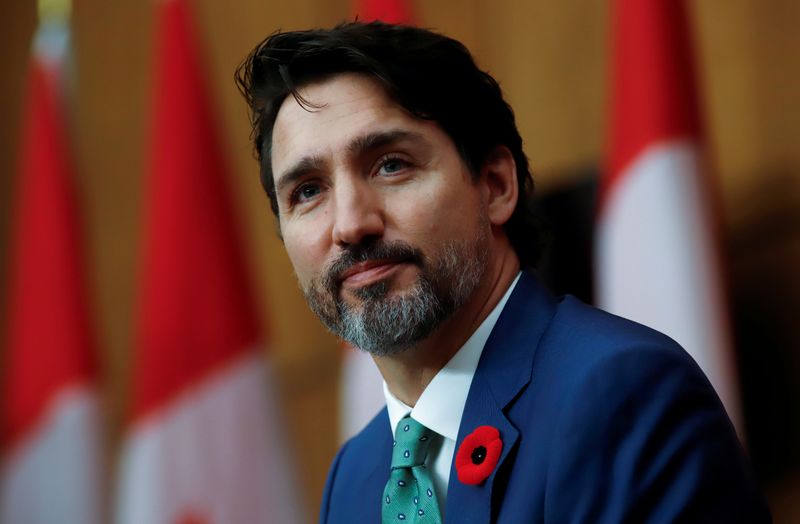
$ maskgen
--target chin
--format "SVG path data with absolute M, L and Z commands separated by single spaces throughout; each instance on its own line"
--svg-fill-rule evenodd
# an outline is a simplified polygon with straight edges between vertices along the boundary
M 360 305 L 363 301 L 383 299 L 391 295 L 397 294 L 397 292 L 391 278 L 387 278 L 370 284 L 356 287 L 343 288 L 342 295 L 342 299 L 354 306 Z

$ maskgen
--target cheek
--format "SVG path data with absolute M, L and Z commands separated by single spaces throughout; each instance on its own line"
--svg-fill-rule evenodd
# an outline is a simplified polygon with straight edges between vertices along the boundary
M 388 204 L 392 210 L 388 215 L 393 216 L 399 229 L 412 235 L 422 242 L 460 238 L 473 232 L 480 210 L 480 202 L 477 193 L 469 188 L 440 184 L 432 184 L 427 187 L 410 195 L 395 199 Z
M 304 287 L 321 272 L 324 266 L 326 250 L 323 244 L 319 228 L 305 228 L 293 226 L 283 227 L 284 246 L 300 283 Z
M 426 235 L 429 235 L 437 230 L 440 217 L 441 210 L 436 211 L 440 206 L 439 200 L 434 192 L 422 191 L 409 196 L 395 199 L 387 205 L 388 210 L 387 217 L 392 217 L 399 229 L 404 232 L 417 236 L 422 236 L 423 242 Z

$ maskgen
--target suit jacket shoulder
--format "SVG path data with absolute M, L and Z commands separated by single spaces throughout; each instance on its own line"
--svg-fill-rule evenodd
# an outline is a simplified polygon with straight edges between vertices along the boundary
M 487 343 L 468 398 L 457 445 L 478 426 L 488 424 L 499 428 L 506 448 L 494 473 L 481 486 L 463 486 L 452 469 L 446 516 L 451 522 L 585 522 L 589 523 L 648 522 L 769 522 L 769 517 L 732 426 L 716 394 L 692 358 L 671 339 L 651 329 L 593 308 L 571 297 L 553 300 L 532 276 L 524 274 Z

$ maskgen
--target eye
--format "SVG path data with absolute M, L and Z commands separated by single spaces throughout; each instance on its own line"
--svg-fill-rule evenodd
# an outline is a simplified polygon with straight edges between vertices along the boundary
M 411 165 L 409 162 L 399 157 L 389 156 L 390 157 L 385 157 L 379 161 L 378 175 L 391 176 L 400 173 Z
M 290 199 L 290 204 L 302 203 L 311 200 L 321 193 L 321 188 L 317 183 L 306 182 L 299 185 L 292 193 Z

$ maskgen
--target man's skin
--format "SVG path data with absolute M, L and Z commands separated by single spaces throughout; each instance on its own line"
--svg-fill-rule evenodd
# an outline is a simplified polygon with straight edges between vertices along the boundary
M 440 256 L 444 242 L 457 239 L 471 244 L 484 240 L 477 248 L 488 253 L 486 270 L 468 301 L 421 342 L 397 354 L 374 358 L 391 392 L 408 406 L 414 406 L 425 387 L 466 341 L 497 304 L 520 269 L 519 261 L 502 227 L 510 219 L 518 198 L 515 163 L 507 147 L 497 147 L 474 178 L 449 137 L 433 122 L 414 117 L 390 98 L 378 82 L 364 75 L 347 73 L 299 88 L 300 95 L 319 109 L 306 110 L 291 95 L 283 102 L 274 125 L 271 157 L 278 203 L 281 234 L 302 289 L 320 281 L 326 270 L 347 248 L 369 240 L 402 241 L 422 251 L 427 259 Z M 411 263 L 388 260 L 371 260 L 353 266 L 336 277 L 342 299 L 356 308 L 360 300 L 352 291 L 385 280 L 389 285 L 389 296 L 401 295 L 413 285 L 420 273 L 420 268 Z

